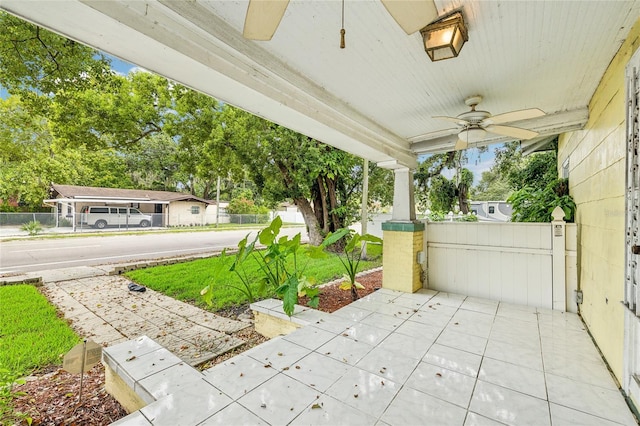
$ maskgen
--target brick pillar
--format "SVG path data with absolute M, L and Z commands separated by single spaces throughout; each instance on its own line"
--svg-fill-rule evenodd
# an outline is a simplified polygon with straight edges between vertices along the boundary
M 383 235 L 383 288 L 413 293 L 422 287 L 421 273 L 422 269 L 418 261 L 418 253 L 423 250 L 424 223 L 415 221 L 415 214 L 413 184 L 413 174 L 411 169 L 404 167 L 394 169 L 394 195 L 392 221 L 382 223 Z
M 421 276 L 422 268 L 418 258 L 419 253 L 423 250 L 423 242 L 425 225 L 421 222 L 391 222 L 382 223 L 383 235 L 383 288 L 412 293 L 423 287 Z

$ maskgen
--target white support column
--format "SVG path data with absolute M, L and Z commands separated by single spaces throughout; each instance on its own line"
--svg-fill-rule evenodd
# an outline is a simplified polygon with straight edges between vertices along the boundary
M 76 223 L 77 220 L 76 215 L 76 203 L 75 201 L 71 204 L 72 208 L 72 214 L 71 212 L 72 218 L 72 230 L 75 234 L 77 226 Z
M 393 208 L 392 221 L 397 222 L 412 222 L 416 220 L 415 211 L 414 194 L 413 173 L 411 169 L 407 168 L 398 168 L 394 170 L 394 191 Z
M 566 243 L 565 239 L 566 231 L 566 224 L 564 220 L 564 212 L 561 207 L 556 207 L 552 213 L 553 220 L 552 223 L 552 304 L 554 310 L 567 311 L 566 300 Z

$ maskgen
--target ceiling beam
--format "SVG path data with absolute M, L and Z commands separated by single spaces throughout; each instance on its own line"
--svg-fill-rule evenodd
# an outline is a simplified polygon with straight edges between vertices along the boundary
M 539 137 L 557 135 L 559 134 L 583 129 L 588 119 L 589 114 L 588 107 L 579 109 L 551 114 L 536 118 L 506 124 L 535 131 L 539 133 Z M 438 153 L 452 151 L 458 138 L 457 136 L 458 130 L 455 129 L 453 134 L 446 134 L 447 131 L 436 132 L 412 138 L 415 142 L 411 146 L 412 151 L 418 155 Z M 496 135 L 483 140 L 476 144 L 472 144 L 472 147 L 478 147 L 517 140 L 513 138 L 505 136 Z

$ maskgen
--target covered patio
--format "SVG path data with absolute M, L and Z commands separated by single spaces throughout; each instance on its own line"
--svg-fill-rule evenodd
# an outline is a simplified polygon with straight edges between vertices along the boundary
M 145 336 L 105 349 L 107 365 L 128 383 L 149 404 L 116 423 L 120 425 L 338 425 L 500 425 L 635 425 L 636 421 L 579 317 L 573 314 L 423 289 L 412 294 L 382 289 L 330 315 L 313 310 L 300 309 L 295 317 L 308 324 L 288 335 L 275 338 L 201 373 L 189 368 L 176 357 L 167 356 L 166 350 Z M 274 300 L 258 302 L 257 310 L 281 313 L 281 308 Z
M 185 387 L 143 408 L 134 418 L 156 424 L 176 424 L 176 414 L 187 423 L 336 423 L 331 411 L 365 420 L 344 423 L 561 424 L 634 424 L 618 386 L 636 407 L 640 398 L 640 322 L 638 318 L 640 272 L 634 256 L 640 253 L 639 190 L 625 182 L 637 182 L 640 88 L 640 3 L 633 1 L 524 1 L 516 2 L 444 0 L 429 1 L 439 18 L 461 11 L 469 37 L 456 58 L 431 63 L 419 31 L 408 35 L 378 1 L 325 1 L 290 1 L 271 41 L 255 41 L 242 37 L 247 1 L 93 1 L 77 0 L 43 1 L 0 0 L 2 9 L 309 136 L 377 163 L 395 171 L 393 218 L 383 225 L 385 249 L 383 290 L 323 322 L 278 339 L 197 380 L 193 393 Z M 413 173 L 420 155 L 453 150 L 461 140 L 468 148 L 519 139 L 532 150 L 557 135 L 559 139 L 558 169 L 569 179 L 570 191 L 577 204 L 577 306 L 584 323 L 574 314 L 506 303 L 498 294 L 494 301 L 433 293 L 425 279 L 424 224 L 415 220 Z M 316 365 L 332 364 L 340 376 L 314 376 Z M 250 390 L 231 388 L 239 377 L 255 380 Z M 613 373 L 613 379 L 584 328 L 585 323 Z M 470 126 L 467 118 L 478 114 L 485 129 Z M 346 49 L 339 48 L 342 16 L 346 33 Z M 210 409 L 208 417 L 193 409 L 193 400 Z M 537 108 L 543 115 L 520 114 Z M 399 369 L 388 377 L 379 372 Z M 477 111 L 470 99 L 481 100 Z

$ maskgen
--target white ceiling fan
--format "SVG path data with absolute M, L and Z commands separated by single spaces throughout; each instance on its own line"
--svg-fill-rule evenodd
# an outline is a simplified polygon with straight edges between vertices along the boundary
M 482 97 L 478 95 L 470 97 L 465 100 L 465 104 L 471 107 L 471 110 L 463 113 L 456 117 L 442 116 L 435 116 L 432 118 L 447 120 L 456 123 L 459 129 L 458 135 L 458 139 L 455 145 L 455 150 L 459 150 L 466 149 L 470 143 L 476 143 L 483 140 L 486 136 L 487 132 L 511 137 L 522 140 L 526 140 L 531 139 L 537 136 L 537 132 L 517 127 L 501 125 L 504 123 L 508 123 L 542 116 L 546 113 L 537 108 L 526 109 L 508 112 L 492 116 L 488 111 L 476 110 L 476 106 L 482 101 Z
M 271 39 L 277 29 L 290 0 L 250 0 L 247 10 L 243 32 L 243 36 L 248 39 L 266 41 Z M 438 17 L 437 9 L 433 0 L 381 0 L 386 9 L 407 34 L 411 34 L 421 29 Z

